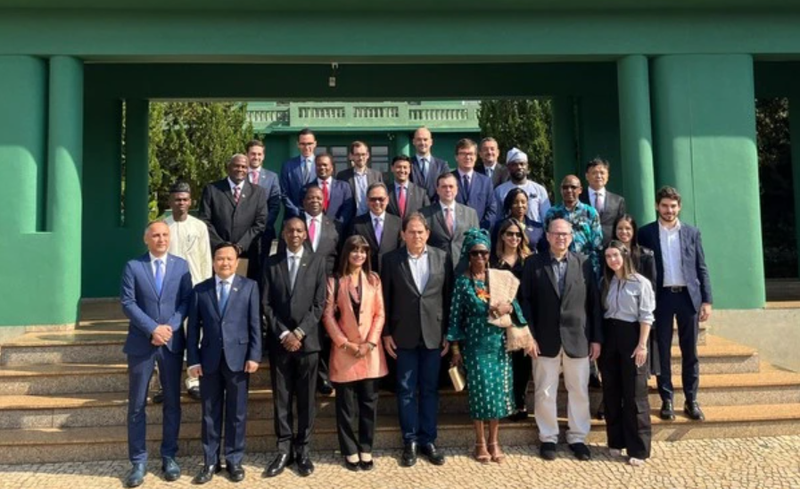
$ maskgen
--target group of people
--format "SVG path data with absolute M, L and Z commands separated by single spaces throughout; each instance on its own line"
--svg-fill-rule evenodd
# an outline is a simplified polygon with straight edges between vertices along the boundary
M 680 193 L 668 186 L 657 193 L 658 220 L 638 230 L 621 197 L 608 191 L 609 163 L 597 157 L 587 165 L 588 193 L 584 194 L 579 177 L 570 174 L 560 184 L 563 203 L 551 206 L 546 188 L 528 179 L 528 155 L 512 147 L 503 165 L 495 139 L 461 140 L 455 146 L 456 171 L 430 153 L 434 141 L 428 128 L 414 132 L 415 156 L 397 155 L 392 162 L 393 183 L 386 185 L 382 174 L 368 167 L 369 147 L 358 140 L 349 147 L 352 166 L 333 177 L 333 157 L 316 153 L 316 136 L 307 128 L 298 134 L 299 156 L 284 163 L 279 175 L 263 168 L 264 144 L 256 140 L 228 161 L 227 177 L 204 188 L 197 219 L 188 213 L 192 205 L 191 187 L 179 182 L 170 189 L 171 217 L 148 224 L 143 237 L 149 252 L 127 263 L 122 278 L 121 303 L 131 323 L 125 346 L 129 367 L 128 439 L 132 468 L 124 481 L 129 488 L 142 485 L 146 471 L 146 406 L 150 379 L 157 370 L 163 404 L 162 469 L 166 480 L 176 480 L 182 472 L 175 458 L 181 414 L 181 376 L 186 363 L 188 394 L 201 400 L 204 465 L 192 482 L 203 485 L 220 472 L 223 457 L 230 481 L 243 481 L 249 376 L 262 368 L 262 354 L 269 360 L 277 454 L 262 474 L 274 478 L 292 464 L 301 477 L 314 473 L 309 447 L 314 427 L 316 394 L 335 395 L 337 430 L 344 467 L 354 471 L 374 470 L 373 451 L 379 387 L 395 391 L 403 446 L 400 465 L 412 467 L 420 455 L 436 466 L 445 463 L 444 453 L 436 447 L 439 390 L 449 366 L 466 370 L 469 411 L 475 427 L 474 459 L 482 463 L 503 462 L 498 421 L 528 419 L 526 391 L 532 372 L 535 386 L 534 411 L 544 460 L 555 459 L 558 434 L 556 399 L 561 372 L 568 392 L 568 446 L 579 460 L 591 459 L 585 440 L 590 427 L 589 387 L 593 363 L 597 362 L 602 381 L 609 448 L 618 455 L 625 449 L 632 465 L 642 464 L 651 452 L 647 380 L 650 373 L 658 375 L 662 419 L 674 419 L 670 350 L 676 317 L 683 364 L 684 411 L 693 419 L 704 419 L 696 397 L 698 384 L 697 325 L 711 313 L 711 291 L 699 230 L 679 221 Z M 274 227 L 281 206 L 285 214 L 276 253 Z

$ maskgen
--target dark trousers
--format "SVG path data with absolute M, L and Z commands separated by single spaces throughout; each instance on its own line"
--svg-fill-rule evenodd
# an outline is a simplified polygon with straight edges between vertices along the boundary
M 375 379 L 365 379 L 357 381 L 335 384 L 336 392 L 335 401 L 338 437 L 341 451 L 344 456 L 348 456 L 360 453 L 371 453 L 373 444 L 377 414 L 378 392 Z M 353 425 L 357 414 L 358 420 L 358 438 L 356 436 Z
M 237 465 L 242 463 L 245 445 L 249 375 L 243 371 L 239 372 L 232 372 L 227 365 L 223 351 L 221 362 L 218 370 L 211 374 L 204 372 L 200 380 L 203 416 L 201 430 L 205 465 L 214 465 L 218 463 L 220 444 L 222 434 L 223 412 L 225 428 L 225 463 Z
M 532 373 L 532 362 L 531 357 L 526 355 L 523 351 L 515 351 L 510 355 L 512 356 L 513 378 L 513 391 L 516 410 L 526 410 L 526 395 L 527 389 Z
M 648 398 L 648 362 L 638 368 L 631 356 L 639 341 L 640 331 L 639 323 L 605 319 L 604 324 L 604 340 L 601 357 L 599 362 L 603 378 L 603 388 L 607 436 L 609 448 L 626 449 L 628 456 L 643 459 L 650 457 L 651 437 L 650 408 Z
M 697 346 L 699 325 L 698 316 L 687 290 L 684 288 L 682 292 L 676 293 L 671 292 L 667 289 L 662 289 L 657 296 L 655 315 L 655 332 L 657 336 L 661 370 L 660 374 L 657 378 L 657 384 L 662 400 L 672 400 L 674 391 L 671 376 L 671 351 L 673 332 L 673 318 L 677 318 L 677 326 L 680 348 L 682 356 L 682 380 L 685 397 L 687 402 L 695 401 L 699 383 L 699 361 L 697 353 Z
M 270 350 L 270 369 L 274 400 L 274 424 L 278 453 L 290 455 L 293 451 L 297 457 L 307 456 L 309 452 L 309 443 L 315 419 L 315 396 L 318 371 L 318 353 L 290 353 L 284 350 L 278 351 L 279 346 Z M 293 435 L 294 418 L 292 406 L 296 400 L 297 414 L 297 435 Z
M 427 349 L 423 347 L 418 347 L 413 349 L 397 349 L 397 388 L 398 410 L 401 430 L 404 444 L 415 442 L 422 444 L 433 443 L 437 437 L 437 416 L 439 400 L 438 384 L 441 361 L 440 349 Z M 419 396 L 416 395 L 419 388 Z
M 161 456 L 175 458 L 178 448 L 177 441 L 181 422 L 180 389 L 183 360 L 183 352 L 175 354 L 163 346 L 152 350 L 148 355 L 134 356 L 128 355 L 129 390 L 128 405 L 128 442 L 129 458 L 132 463 L 143 463 L 147 461 L 146 437 L 146 405 L 149 385 L 156 363 L 158 364 L 159 378 L 164 393 Z
M 324 326 L 320 323 L 320 342 L 321 350 L 318 355 L 318 366 L 317 387 L 321 386 L 325 381 L 329 381 L 329 375 L 328 360 L 330 357 L 331 342 L 330 338 L 325 330 Z

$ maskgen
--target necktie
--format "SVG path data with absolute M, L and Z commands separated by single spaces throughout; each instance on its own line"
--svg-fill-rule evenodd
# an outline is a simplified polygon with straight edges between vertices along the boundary
M 379 244 L 381 243 L 382 231 L 382 223 L 380 218 L 375 218 L 374 221 L 375 234 L 376 240 Z
M 327 180 L 322 181 L 323 204 L 323 209 L 326 213 L 327 212 L 329 203 L 329 193 L 328 184 Z
M 444 212 L 445 210 L 445 219 L 446 223 L 450 236 L 453 236 L 454 232 L 454 220 L 451 209 L 449 207 L 445 207 Z
M 312 248 L 315 239 L 316 231 L 316 218 L 312 218 L 309 224 L 309 239 L 312 245 Z
M 250 172 L 251 182 L 253 184 L 258 184 L 259 174 L 260 173 L 256 170 Z
M 221 314 L 224 314 L 227 304 L 229 297 L 229 289 L 227 281 L 221 281 L 220 284 L 219 307 Z
M 290 256 L 289 266 L 290 282 L 290 291 L 294 289 L 297 272 L 297 262 L 298 258 L 295 256 Z
M 598 191 L 595 195 L 595 207 L 598 213 L 598 214 L 602 212 L 604 207 L 604 195 L 599 192 Z
M 359 214 L 366 212 L 366 189 L 365 185 L 366 181 L 366 176 L 355 176 L 357 191 L 357 196 L 358 210 Z
M 398 204 L 400 212 L 400 218 L 404 218 L 406 210 L 406 189 L 404 186 L 400 186 L 399 191 Z
M 163 261 L 158 258 L 155 262 L 155 284 L 157 295 L 158 293 L 159 297 L 162 291 L 164 275 L 163 265 Z
M 465 193 L 465 197 L 466 197 L 465 201 L 469 201 L 470 191 L 470 180 L 469 175 L 465 174 L 464 176 L 463 174 L 463 185 Z
M 237 206 L 240 200 L 240 188 L 237 186 L 235 186 L 233 190 L 234 190 L 234 200 Z
M 308 181 L 310 173 L 310 161 L 307 159 L 303 159 L 302 162 L 302 167 L 303 181 L 306 182 Z
M 493 168 L 487 167 L 485 167 L 486 176 L 490 178 L 491 180 L 493 173 Z
M 426 158 L 421 158 L 421 166 L 423 179 L 426 183 L 427 182 L 428 168 L 428 159 Z

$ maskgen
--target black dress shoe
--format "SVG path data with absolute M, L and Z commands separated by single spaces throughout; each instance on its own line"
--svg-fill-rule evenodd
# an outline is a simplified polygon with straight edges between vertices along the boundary
M 418 449 L 416 442 L 412 442 L 405 445 L 401 458 L 401 465 L 405 467 L 411 467 L 415 465 L 417 461 L 417 457 Z
M 288 454 L 278 454 L 269 465 L 266 469 L 264 473 L 264 477 L 274 477 L 282 473 L 286 467 L 292 464 L 292 457 Z
M 540 455 L 542 459 L 546 460 L 551 461 L 556 459 L 556 444 L 551 442 L 542 442 L 540 448 Z
M 300 457 L 295 457 L 297 458 L 296 462 L 297 474 L 303 477 L 307 477 L 311 475 L 314 471 L 314 465 L 308 455 Z
M 588 447 L 583 443 L 574 443 L 569 445 L 569 447 L 573 453 L 576 458 L 581 461 L 587 461 L 591 459 L 591 453 Z
M 243 480 L 245 476 L 245 471 L 241 464 L 232 464 L 226 462 L 226 469 L 229 475 L 229 479 L 233 482 L 239 482 Z
M 359 466 L 362 471 L 372 471 L 374 468 L 374 462 L 375 461 L 372 460 L 368 461 L 361 461 L 359 462 Z
M 220 471 L 221 467 L 217 464 L 215 465 L 208 465 L 203 467 L 195 476 L 192 481 L 193 484 L 201 485 L 209 482 L 213 479 L 214 475 Z
M 321 380 L 323 381 L 318 382 L 317 391 L 322 395 L 329 396 L 334 393 L 334 388 L 330 382 L 326 380 Z
M 445 457 L 443 453 L 437 449 L 433 443 L 429 443 L 422 446 L 420 452 L 428 459 L 431 464 L 438 465 L 443 465 L 445 462 Z
M 193 399 L 198 401 L 202 400 L 201 396 L 200 389 L 199 387 L 193 387 L 188 389 L 188 393 L 189 397 Z
M 181 470 L 174 458 L 168 457 L 164 457 L 162 461 L 162 468 L 164 475 L 165 480 L 169 482 L 175 481 L 179 479 L 181 474 Z
M 692 401 L 684 404 L 684 413 L 692 419 L 698 421 L 704 421 L 705 417 L 697 401 Z
M 659 415 L 662 420 L 674 420 L 675 418 L 673 403 L 670 399 L 663 402 Z
M 152 397 L 152 402 L 155 404 L 159 404 L 163 403 L 164 399 L 164 394 L 162 389 L 159 389 Z
M 126 487 L 131 488 L 138 487 L 143 483 L 146 472 L 146 463 L 134 463 L 131 469 L 127 475 L 124 482 Z
M 344 467 L 351 471 L 356 472 L 360 470 L 360 462 L 356 461 L 357 462 L 349 462 L 345 457 L 344 462 Z

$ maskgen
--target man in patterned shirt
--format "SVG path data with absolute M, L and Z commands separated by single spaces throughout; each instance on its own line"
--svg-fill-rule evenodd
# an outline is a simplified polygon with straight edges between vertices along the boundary
M 545 229 L 549 226 L 550 222 L 555 219 L 563 219 L 571 223 L 573 230 L 573 238 L 570 251 L 582 253 L 588 256 L 592 264 L 593 269 L 598 280 L 601 276 L 601 258 L 603 239 L 602 229 L 597 211 L 592 207 L 579 201 L 579 197 L 582 190 L 580 179 L 574 175 L 568 175 L 562 180 L 560 189 L 563 202 L 550 208 L 545 217 Z

